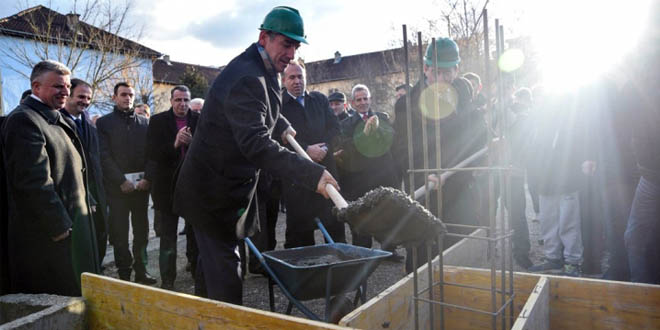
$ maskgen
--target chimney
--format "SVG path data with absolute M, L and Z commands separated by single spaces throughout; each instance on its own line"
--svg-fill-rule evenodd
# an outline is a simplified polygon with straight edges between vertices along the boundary
M 341 53 L 338 51 L 337 50 L 334 54 L 334 60 L 333 64 L 337 64 L 341 62 L 342 58 Z
M 68 13 L 70 14 L 66 14 L 67 27 L 71 30 L 75 30 L 79 22 L 80 15 L 75 13 Z

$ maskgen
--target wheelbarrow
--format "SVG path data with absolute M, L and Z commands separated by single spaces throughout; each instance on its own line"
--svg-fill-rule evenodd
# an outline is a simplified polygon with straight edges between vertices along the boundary
M 331 297 L 353 291 L 357 292 L 352 305 L 366 302 L 366 285 L 367 279 L 383 259 L 391 256 L 391 252 L 355 246 L 347 244 L 334 242 L 318 218 L 314 220 L 322 232 L 328 244 L 270 251 L 262 253 L 256 248 L 249 238 L 244 238 L 247 244 L 269 275 L 269 291 L 270 309 L 275 313 L 273 286 L 270 281 L 276 283 L 289 301 L 286 314 L 290 314 L 294 305 L 307 317 L 314 320 L 323 320 L 306 307 L 301 301 L 321 298 L 325 298 L 325 321 L 329 323 L 331 315 Z

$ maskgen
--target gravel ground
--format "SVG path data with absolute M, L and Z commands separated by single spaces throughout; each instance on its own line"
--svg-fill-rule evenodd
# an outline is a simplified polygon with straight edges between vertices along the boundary
M 405 275 L 404 262 L 383 261 L 376 269 L 368 279 L 367 290 L 367 301 L 397 282 Z M 269 310 L 267 279 L 261 275 L 248 274 L 244 281 L 243 292 L 243 302 L 245 306 L 265 310 Z M 185 255 L 185 236 L 179 235 L 177 265 L 178 273 L 175 285 L 176 292 L 194 294 L 194 282 L 189 272 L 185 271 L 187 261 Z M 541 246 L 539 246 L 540 234 L 540 226 L 531 207 L 531 201 L 528 196 L 527 215 L 532 246 L 531 258 L 534 263 L 541 261 Z M 158 254 L 159 240 L 151 229 L 148 250 L 149 259 L 148 270 L 155 277 L 159 278 L 158 263 Z M 104 260 L 105 271 L 104 275 L 118 278 L 111 246 Z M 303 303 L 315 313 L 323 318 L 325 305 L 324 299 L 314 299 Z M 278 241 L 277 249 L 283 249 L 285 225 L 285 215 L 280 213 L 278 221 L 276 237 Z M 277 312 L 284 313 L 289 302 L 277 287 L 275 293 L 275 306 Z M 322 237 L 318 229 L 315 234 L 317 243 L 322 243 Z M 292 315 L 304 317 L 304 315 L 294 307 Z M 401 255 L 405 255 L 405 249 L 400 248 L 396 251 Z M 518 265 L 514 265 L 514 271 L 523 271 Z M 153 215 L 150 211 L 150 220 L 152 229 Z M 350 233 L 348 229 L 346 237 L 350 240 Z M 379 248 L 379 244 L 375 241 L 374 248 Z M 178 227 L 183 228 L 183 220 Z M 354 295 L 350 295 L 351 300 Z

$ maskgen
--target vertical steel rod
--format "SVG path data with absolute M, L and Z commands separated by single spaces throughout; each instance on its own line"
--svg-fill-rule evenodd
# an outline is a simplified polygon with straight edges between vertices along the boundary
M 423 109 L 423 97 L 420 97 L 420 106 L 421 114 L 422 136 L 423 160 L 423 169 L 429 169 L 429 158 L 428 141 L 427 120 L 427 116 L 422 109 Z M 424 195 L 425 206 L 428 210 L 430 207 L 430 195 L 432 195 L 428 193 Z M 431 45 L 433 50 L 433 54 L 435 54 L 435 38 L 432 38 Z M 428 175 L 424 174 L 424 185 L 428 187 Z M 423 96 L 425 91 L 423 90 L 421 94 Z M 430 86 L 426 86 L 426 88 L 430 88 Z M 424 73 L 422 69 L 422 76 Z M 422 67 L 423 65 L 423 59 L 422 61 Z M 436 72 L 434 68 L 434 73 Z
M 489 247 L 493 253 L 491 255 L 491 309 L 494 314 L 497 310 L 496 287 L 496 263 L 495 246 L 495 242 L 489 242 Z M 496 236 L 496 214 L 495 216 L 496 208 L 491 218 L 490 227 L 491 235 Z M 499 46 L 499 34 L 496 32 L 499 31 L 498 24 L 499 26 L 499 21 L 497 18 L 495 21 L 496 41 L 496 45 Z M 494 315 L 491 321 L 491 328 L 495 330 L 497 327 L 497 317 Z M 496 56 L 496 64 L 498 59 Z
M 443 248 L 444 244 L 443 240 L 444 236 L 442 234 L 438 236 L 437 242 L 437 246 L 439 247 L 438 251 L 439 277 L 438 284 L 439 282 L 439 298 L 440 302 L 444 302 L 444 269 Z M 439 317 L 440 329 L 443 330 L 445 329 L 444 324 L 444 305 L 439 305 L 440 310 Z
M 490 109 L 490 88 L 491 84 L 490 73 L 490 58 L 488 24 L 488 14 L 487 9 L 483 9 L 483 24 L 484 46 L 484 56 L 485 62 L 483 86 L 482 92 L 486 98 L 487 101 L 486 108 L 488 112 Z M 489 141 L 492 140 L 492 135 L 491 138 Z
M 428 286 L 429 286 L 428 295 L 429 301 L 434 301 L 433 287 L 434 279 L 433 275 L 432 258 L 433 260 L 432 245 L 434 240 L 430 240 L 425 244 L 427 260 Z M 430 326 L 429 329 L 435 329 L 434 322 L 434 311 L 435 305 L 431 303 L 428 303 L 429 311 L 429 322 Z
M 413 149 L 412 128 L 412 120 L 411 97 L 410 91 L 407 91 L 407 94 L 405 98 L 406 113 L 407 125 L 407 134 L 408 156 L 408 161 L 409 169 L 414 169 L 414 159 L 413 157 L 414 153 Z M 405 78 L 406 86 L 410 86 L 410 78 L 409 59 L 407 29 L 407 27 L 404 23 L 403 27 L 404 56 L 405 62 Z M 410 195 L 414 196 L 415 185 L 414 182 L 414 173 L 409 171 L 409 185 Z
M 418 308 L 419 300 L 418 275 L 416 267 L 418 256 L 418 246 L 413 245 L 412 251 L 413 273 L 413 293 L 414 315 L 414 321 L 415 329 L 419 329 L 419 315 Z

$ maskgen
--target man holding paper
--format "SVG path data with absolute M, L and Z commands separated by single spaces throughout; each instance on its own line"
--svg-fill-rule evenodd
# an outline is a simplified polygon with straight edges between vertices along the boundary
M 133 106 L 135 94 L 133 87 L 125 82 L 120 82 L 114 88 L 114 94 L 112 98 L 115 103 L 114 111 L 98 119 L 97 124 L 100 146 L 102 169 L 104 176 L 104 183 L 110 208 L 109 216 L 110 240 L 114 247 L 114 253 L 120 279 L 130 281 L 132 269 L 135 270 L 135 282 L 151 285 L 157 282 L 146 270 L 147 258 L 146 248 L 148 241 L 148 218 L 147 214 L 150 182 L 144 176 L 146 162 L 145 151 L 148 122 L 147 118 L 135 114 Z M 128 245 L 129 213 L 133 230 L 133 239 L 132 256 Z

